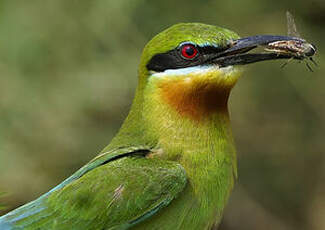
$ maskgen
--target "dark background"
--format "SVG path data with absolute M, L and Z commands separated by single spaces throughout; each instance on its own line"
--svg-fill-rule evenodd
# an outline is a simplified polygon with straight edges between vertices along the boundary
M 6 193 L 0 200 L 7 208 L 0 212 L 2 214 L 37 197 L 59 183 L 96 155 L 113 137 L 127 114 L 137 81 L 137 68 L 142 48 L 152 36 L 171 25 L 180 22 L 200 22 L 222 26 L 238 32 L 242 36 L 261 34 L 286 34 L 285 10 L 290 10 L 295 17 L 299 32 L 303 37 L 317 45 L 318 53 L 315 58 L 319 65 L 312 74 L 304 64 L 293 61 L 284 68 L 280 68 L 283 61 L 265 62 L 248 66 L 247 70 L 234 89 L 230 101 L 230 107 L 233 130 L 238 150 L 239 166 L 239 179 L 226 210 L 221 230 L 258 230 L 262 229 L 293 230 L 301 229 L 312 230 L 325 230 L 325 173 L 324 138 L 325 112 L 324 69 L 325 57 L 322 52 L 325 48 L 325 0 L 295 1 L 290 0 L 274 1 L 249 0 L 245 1 L 231 0 L 203 0 L 199 1 L 179 0 L 150 1 L 146 0 L 94 0 L 90 1 L 72 0 L 0 0 L 0 190 Z

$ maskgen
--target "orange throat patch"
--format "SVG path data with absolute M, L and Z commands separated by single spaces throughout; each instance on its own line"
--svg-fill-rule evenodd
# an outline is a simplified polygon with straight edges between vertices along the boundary
M 227 103 L 232 86 L 220 84 L 219 80 L 199 77 L 192 77 L 190 78 L 167 78 L 163 80 L 158 82 L 158 87 L 160 96 L 163 102 L 167 103 L 170 106 L 177 111 L 180 115 L 188 117 L 195 120 L 200 120 L 207 117 L 212 114 L 216 112 L 227 112 Z

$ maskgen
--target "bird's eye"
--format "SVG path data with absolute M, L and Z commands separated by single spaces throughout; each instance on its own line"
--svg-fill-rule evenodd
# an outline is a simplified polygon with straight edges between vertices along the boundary
M 183 58 L 188 59 L 192 59 L 196 57 L 198 53 L 198 51 L 196 47 L 192 44 L 186 44 L 182 46 L 181 47 L 181 54 Z

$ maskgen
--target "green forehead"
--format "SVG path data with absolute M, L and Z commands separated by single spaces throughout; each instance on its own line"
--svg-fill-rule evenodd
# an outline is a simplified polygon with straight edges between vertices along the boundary
M 221 46 L 219 47 L 225 46 L 229 39 L 236 39 L 240 37 L 237 34 L 229 30 L 220 27 L 198 23 L 181 23 L 170 27 L 154 37 L 146 46 L 144 50 L 143 57 L 144 59 L 148 59 L 154 55 L 160 53 L 166 52 L 177 47 L 180 44 L 184 42 L 191 42 L 200 45 L 206 45 Z

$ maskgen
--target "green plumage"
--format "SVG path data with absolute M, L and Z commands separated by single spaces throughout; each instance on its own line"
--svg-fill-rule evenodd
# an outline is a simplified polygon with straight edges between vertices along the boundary
M 24 229 L 35 229 L 39 228 L 46 229 L 106 229 L 125 229 L 135 224 L 141 219 L 150 216 L 150 212 L 168 205 L 171 200 L 184 188 L 186 181 L 185 170 L 178 164 L 157 159 L 148 159 L 143 157 L 135 156 L 133 157 L 127 157 L 116 160 L 98 167 L 83 176 L 78 180 L 71 182 L 62 189 L 55 191 L 49 195 L 44 204 L 47 208 L 31 217 L 40 221 L 33 222 L 28 219 L 24 219 L 17 222 L 17 227 Z
M 157 35 L 144 49 L 139 70 L 139 83 L 130 113 L 118 134 L 101 154 L 61 184 L 38 199 L 0 218 L 0 229 L 8 230 L 31 229 L 55 229 L 62 230 L 79 229 L 116 229 L 159 230 L 187 230 L 208 229 L 218 224 L 236 176 L 236 155 L 231 132 L 227 106 L 227 101 L 232 85 L 228 86 L 231 76 L 239 74 L 217 72 L 208 76 L 200 75 L 199 86 L 193 86 L 194 97 L 205 90 L 213 82 L 220 85 L 216 89 L 224 94 L 225 106 L 218 108 L 214 112 L 199 120 L 195 120 L 179 113 L 160 96 L 160 84 L 164 84 L 164 78 L 156 78 L 146 69 L 146 65 L 153 55 L 173 49 L 183 42 L 188 41 L 201 45 L 208 44 L 218 47 L 226 47 L 228 39 L 239 38 L 235 33 L 222 28 L 201 24 L 178 24 Z

